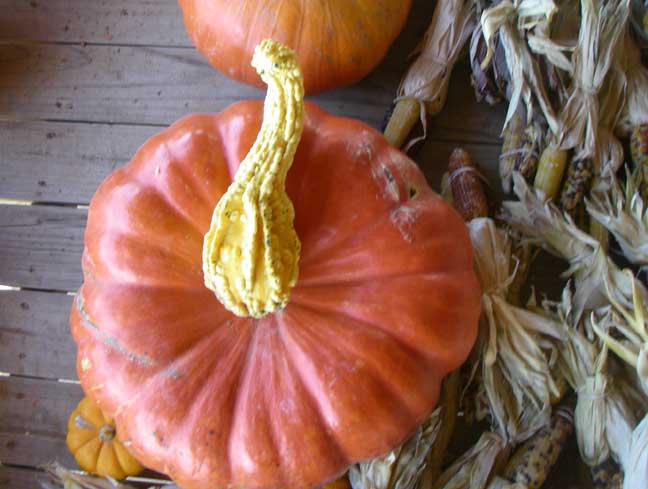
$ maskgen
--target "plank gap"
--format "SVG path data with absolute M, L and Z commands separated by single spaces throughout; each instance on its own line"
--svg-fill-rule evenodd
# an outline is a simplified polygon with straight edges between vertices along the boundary
M 58 289 L 53 289 L 33 287 L 23 287 L 8 285 L 0 285 L 0 294 L 3 292 L 23 291 L 40 292 L 58 294 L 72 296 L 76 296 L 76 291 L 69 291 Z

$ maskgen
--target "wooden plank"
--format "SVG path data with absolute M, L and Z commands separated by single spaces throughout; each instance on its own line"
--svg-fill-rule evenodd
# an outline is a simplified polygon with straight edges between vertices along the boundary
M 65 445 L 66 428 L 69 415 L 83 396 L 81 386 L 74 384 L 67 384 L 53 381 L 12 377 L 2 377 L 0 381 L 0 459 L 3 463 L 19 465 L 36 466 L 57 460 L 69 468 L 75 466 L 75 462 Z
M 0 83 L 0 119 L 37 119 L 116 123 L 168 125 L 189 112 L 218 111 L 237 100 L 263 97 L 262 91 L 236 83 L 213 70 L 196 51 L 190 49 L 133 47 L 60 45 L 56 44 L 0 44 L 0 69 L 3 73 Z M 317 96 L 313 99 L 335 115 L 359 118 L 375 127 L 381 126 L 385 111 L 395 95 L 404 61 L 393 56 L 365 79 L 356 85 Z M 452 77 L 449 109 L 430 126 L 431 135 L 439 130 L 439 137 L 473 141 L 498 141 L 501 113 L 481 104 L 475 105 L 465 62 Z
M 162 129 L 160 127 L 32 121 L 0 122 L 0 197 L 38 201 L 87 203 L 101 181 L 111 172 L 128 161 L 145 140 Z M 463 136 L 443 125 L 449 119 L 452 105 L 450 103 L 429 128 L 429 139 L 414 156 L 419 161 L 446 161 L 452 143 L 441 143 L 438 139 L 462 140 L 469 130 L 464 131 Z M 495 183 L 497 164 L 496 146 L 490 146 L 483 161 Z M 480 153 L 486 150 L 487 146 L 471 144 L 472 148 Z M 470 120 L 467 128 L 479 127 L 478 120 Z M 438 154 L 439 144 L 446 148 L 442 154 Z M 473 139 L 480 139 L 479 135 L 473 135 Z M 480 117 L 478 112 L 473 118 Z
M 73 297 L 64 294 L 32 291 L 0 291 L 0 371 L 16 374 L 54 379 L 76 379 L 76 347 L 69 332 L 68 318 Z
M 129 161 L 139 146 L 152 135 L 162 130 L 160 127 L 72 123 L 27 122 L 0 122 L 0 197 L 35 201 L 87 203 L 101 181 L 113 170 Z
M 41 471 L 28 468 L 4 466 L 0 465 L 0 487 L 11 489 L 32 489 L 42 487 L 42 482 L 47 480 L 45 474 Z
M 0 274 L 0 284 L 5 284 L 23 287 L 69 291 L 74 291 L 81 283 L 82 278 L 80 261 L 83 248 L 83 234 L 88 210 L 61 207 L 0 205 Z
M 181 11 L 176 0 L 32 0 L 0 0 L 0 11 L 11 13 L 0 21 L 0 39 L 26 39 L 55 42 L 73 42 L 186 46 L 192 46 L 184 27 Z

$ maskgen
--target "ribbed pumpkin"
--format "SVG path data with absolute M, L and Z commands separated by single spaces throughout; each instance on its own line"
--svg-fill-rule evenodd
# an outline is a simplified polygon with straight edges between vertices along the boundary
M 170 475 L 185 488 L 306 488 L 335 479 L 353 462 L 378 456 L 404 440 L 435 406 L 442 377 L 465 359 L 475 339 L 480 297 L 466 228 L 460 217 L 431 190 L 416 165 L 402 153 L 390 147 L 379 133 L 359 121 L 334 117 L 313 104 L 306 104 L 288 54 L 273 55 L 272 43 L 259 64 L 270 84 L 265 106 L 256 100 L 237 103 L 218 114 L 189 115 L 145 143 L 130 163 L 113 173 L 101 185 L 90 204 L 83 259 L 84 283 L 76 296 L 71 315 L 72 332 L 78 345 L 78 373 L 85 391 L 116 419 L 135 456 L 147 466 Z M 237 316 L 225 308 L 205 282 L 226 285 L 215 289 L 220 297 L 231 299 L 235 284 L 245 289 L 242 275 L 252 262 L 261 271 L 261 259 L 276 244 L 280 262 L 292 264 L 301 242 L 298 278 L 290 291 L 268 275 L 251 274 L 262 286 L 251 286 L 252 293 L 277 297 L 276 305 L 246 317 L 245 307 L 235 301 Z M 260 234 L 248 243 L 259 253 L 250 261 L 251 248 L 225 246 L 248 233 L 251 212 L 258 204 L 253 229 Z M 236 192 L 242 181 L 251 189 L 260 181 L 258 202 Z M 290 221 L 294 206 L 294 235 L 265 221 Z M 280 286 L 288 300 L 269 292 L 271 282 Z M 207 266 L 214 248 L 222 251 L 221 258 Z M 212 267 L 234 275 L 214 279 Z M 216 231 L 229 222 L 220 242 Z M 290 171 L 291 148 L 298 145 Z M 287 82 L 283 66 L 294 77 Z
M 81 400 L 69 417 L 66 441 L 68 448 L 81 468 L 87 472 L 101 476 L 106 476 L 119 480 L 131 475 L 137 475 L 144 469 L 139 462 L 130 454 L 117 434 L 117 429 L 113 420 L 102 412 L 96 404 L 86 397 Z
M 197 48 L 213 66 L 226 75 L 239 81 L 262 87 L 261 79 L 250 66 L 253 49 L 262 40 L 270 37 L 296 50 L 304 76 L 306 93 L 310 94 L 356 82 L 369 73 L 381 60 L 405 24 L 412 0 L 371 0 L 367 1 L 327 0 L 179 0 L 188 34 Z

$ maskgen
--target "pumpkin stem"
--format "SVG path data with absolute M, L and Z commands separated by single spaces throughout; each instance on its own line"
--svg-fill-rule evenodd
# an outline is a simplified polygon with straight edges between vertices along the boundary
M 294 208 L 285 190 L 286 175 L 292 163 L 302 133 L 304 105 L 303 78 L 293 51 L 277 42 L 265 39 L 255 49 L 252 64 L 268 87 L 264 108 L 263 121 L 256 140 L 240 165 L 234 180 L 215 208 L 210 228 L 204 239 L 203 250 L 203 268 L 205 284 L 228 310 L 239 316 L 259 318 L 286 306 L 290 291 L 297 279 L 300 242 L 294 228 Z
M 115 427 L 111 425 L 107 424 L 101 427 L 99 431 L 99 437 L 102 442 L 108 442 L 113 440 L 115 436 L 116 432 Z

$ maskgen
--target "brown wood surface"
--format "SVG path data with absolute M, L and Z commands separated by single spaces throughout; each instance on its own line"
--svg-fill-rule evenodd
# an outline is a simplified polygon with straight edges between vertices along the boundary
M 68 319 L 73 297 L 60 293 L 21 290 L 0 292 L 0 372 L 27 376 L 58 379 L 76 379 L 76 347 L 69 333 Z
M 87 210 L 67 207 L 51 206 L 32 206 L 0 205 L 0 284 L 22 287 L 64 291 L 73 291 L 82 283 L 80 259 L 83 249 L 83 234 L 86 222 Z
M 0 39 L 6 40 L 25 39 L 52 42 L 110 44 L 114 43 L 177 46 L 192 47 L 191 43 L 185 31 L 180 9 L 176 1 L 134 0 L 0 0 L 0 11 L 5 13 L 0 19 Z
M 69 415 L 84 395 L 79 385 L 49 380 L 15 377 L 0 377 L 0 461 L 5 464 L 11 464 L 27 466 L 36 466 L 56 460 L 69 466 L 74 466 L 74 460 L 65 445 L 66 428 Z
M 43 474 L 33 468 L 56 459 L 73 468 L 74 463 L 64 444 L 66 419 L 83 394 L 78 384 L 60 382 L 56 379 L 75 379 L 75 346 L 68 332 L 68 316 L 72 298 L 64 292 L 76 290 L 82 280 L 80 263 L 87 210 L 75 206 L 88 203 L 99 183 L 112 171 L 126 162 L 146 139 L 180 117 L 194 111 L 216 111 L 241 98 L 262 98 L 263 92 L 233 82 L 212 69 L 193 48 L 185 32 L 176 0 L 0 0 L 0 153 L 0 199 L 38 202 L 31 206 L 0 204 L 0 284 L 34 290 L 0 290 L 0 372 L 13 374 L 0 377 L 0 463 L 0 488 L 23 489 L 38 487 Z M 496 180 L 500 130 L 505 108 L 475 104 L 467 65 L 464 61 L 453 72 L 446 108 L 428 125 L 428 140 L 411 152 L 432 184 L 437 186 L 451 149 L 459 144 L 468 148 L 491 184 L 494 197 L 502 197 Z M 431 17 L 434 2 L 416 0 L 408 24 L 382 64 L 360 84 L 318 96 L 315 100 L 336 115 L 351 116 L 378 128 L 398 86 L 399 79 L 408 62 L 407 56 L 415 47 Z

